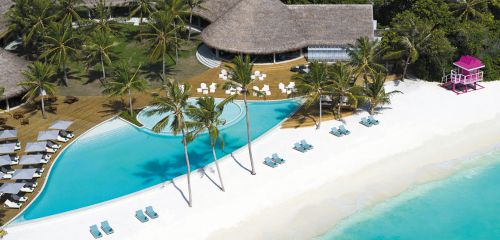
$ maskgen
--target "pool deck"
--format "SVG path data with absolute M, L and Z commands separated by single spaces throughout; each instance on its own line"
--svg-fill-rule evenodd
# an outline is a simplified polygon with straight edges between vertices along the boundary
M 332 224 L 360 209 L 400 193 L 412 185 L 424 181 L 421 175 L 437 178 L 441 171 L 456 169 L 441 164 L 500 142 L 500 109 L 497 102 L 500 89 L 500 82 L 485 83 L 486 89 L 459 96 L 438 87 L 436 83 L 408 81 L 400 83 L 388 83 L 388 89 L 397 88 L 405 93 L 394 97 L 392 105 L 388 106 L 375 117 L 381 121 L 380 125 L 368 128 L 358 124 L 359 119 L 368 113 L 362 112 L 344 119 L 346 126 L 352 132 L 350 136 L 338 138 L 328 133 L 330 128 L 342 124 L 337 121 L 325 121 L 320 131 L 313 128 L 287 129 L 276 128 L 254 142 L 253 149 L 258 175 L 252 176 L 245 168 L 249 168 L 248 151 L 244 148 L 219 161 L 227 192 L 222 192 L 207 176 L 218 182 L 213 164 L 205 168 L 205 174 L 200 171 L 192 172 L 193 207 L 189 208 L 183 197 L 187 189 L 185 176 L 181 176 L 163 185 L 156 186 L 133 195 L 84 209 L 31 222 L 5 227 L 9 233 L 5 239 L 10 240 L 43 239 L 93 239 L 89 232 L 89 226 L 107 219 L 116 232 L 101 239 L 306 239 L 330 228 Z M 135 211 L 151 205 L 159 212 L 160 218 L 141 224 L 134 216 Z M 286 160 L 285 164 L 273 169 L 262 164 L 263 158 L 276 152 Z M 301 153 L 292 149 L 293 144 L 304 138 L 315 147 L 312 151 Z M 379 170 L 379 175 L 369 175 Z M 383 192 L 374 192 L 380 188 Z

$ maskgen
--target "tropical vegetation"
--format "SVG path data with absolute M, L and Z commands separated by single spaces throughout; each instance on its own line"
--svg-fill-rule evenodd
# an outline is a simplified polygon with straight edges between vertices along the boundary
M 24 87 L 27 89 L 27 93 L 22 98 L 31 102 L 35 100 L 38 97 L 40 97 L 40 105 L 42 113 L 43 118 L 45 118 L 45 104 L 44 100 L 45 96 L 54 96 L 55 92 L 55 86 L 52 82 L 55 75 L 55 72 L 52 66 L 37 61 L 27 67 L 29 68 L 21 73 L 24 77 L 26 79 L 18 84 Z

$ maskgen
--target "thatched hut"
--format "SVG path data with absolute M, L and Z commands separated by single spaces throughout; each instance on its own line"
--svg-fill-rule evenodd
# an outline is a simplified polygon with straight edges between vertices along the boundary
M 1 48 L 0 49 L 0 86 L 5 88 L 4 94 L 0 97 L 0 101 L 5 101 L 5 107 L 8 108 L 10 104 L 13 104 L 13 102 L 9 103 L 9 99 L 14 98 L 14 101 L 19 102 L 19 97 L 27 91 L 22 87 L 18 86 L 18 83 L 24 79 L 21 72 L 26 68 L 29 63 L 22 58 Z
M 354 43 L 357 38 L 364 36 L 374 39 L 374 26 L 372 5 L 335 5 L 331 4 L 287 5 L 278 0 L 207 0 L 201 8 L 195 10 L 195 14 L 204 20 L 212 23 L 202 30 L 202 39 L 205 44 L 212 48 L 214 53 L 221 58 L 231 58 L 238 54 L 250 54 L 254 62 L 270 63 L 284 61 L 299 57 L 307 53 L 310 60 L 334 61 L 347 59 L 346 49 L 349 44 Z

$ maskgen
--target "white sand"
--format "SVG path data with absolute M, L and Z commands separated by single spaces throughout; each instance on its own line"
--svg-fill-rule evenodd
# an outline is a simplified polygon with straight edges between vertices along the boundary
M 337 138 L 327 133 L 330 127 L 340 124 L 336 121 L 325 122 L 319 131 L 312 128 L 298 129 L 274 130 L 254 143 L 254 152 L 257 168 L 257 176 L 252 176 L 228 156 L 220 162 L 227 189 L 223 194 L 209 179 L 198 172 L 193 173 L 193 184 L 194 207 L 190 209 L 174 185 L 158 186 L 135 195 L 83 210 L 56 216 L 34 222 L 6 227 L 9 234 L 5 239 L 92 239 L 87 227 L 105 219 L 114 227 L 115 233 L 102 239 L 307 239 L 322 233 L 332 227 L 334 223 L 360 209 L 374 204 L 397 194 L 411 186 L 447 175 L 472 161 L 462 157 L 490 147 L 500 141 L 500 109 L 499 105 L 500 82 L 485 83 L 486 89 L 458 96 L 439 87 L 434 83 L 407 81 L 395 87 L 406 94 L 394 97 L 392 105 L 377 116 L 381 124 L 370 129 L 357 123 L 365 113 L 345 119 L 352 133 L 349 137 Z M 161 217 L 143 224 L 134 219 L 135 210 L 152 204 Z M 276 151 L 288 161 L 275 169 L 264 166 L 261 160 Z M 308 153 L 300 153 L 291 149 L 293 143 L 304 138 L 316 147 Z M 249 166 L 247 151 L 243 149 L 233 155 L 245 166 Z M 174 181 L 182 189 L 187 189 L 184 176 Z M 216 180 L 215 174 L 211 165 L 207 171 Z

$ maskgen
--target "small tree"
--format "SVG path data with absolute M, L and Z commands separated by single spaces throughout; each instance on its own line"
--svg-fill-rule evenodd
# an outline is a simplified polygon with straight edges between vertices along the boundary
M 328 91 L 332 94 L 332 98 L 337 101 L 336 102 L 337 107 L 336 111 L 340 120 L 342 118 L 341 109 L 342 105 L 346 103 L 350 103 L 354 108 L 357 108 L 358 100 L 363 96 L 361 96 L 363 88 L 355 84 L 356 80 L 354 77 L 355 75 L 353 69 L 346 63 L 339 63 L 334 64 L 329 67 L 329 74 L 332 82 L 330 86 L 329 84 Z
M 319 121 L 316 127 L 316 130 L 320 128 L 322 117 L 322 101 L 321 97 L 327 92 L 328 86 L 330 82 L 328 78 L 328 68 L 326 63 L 320 63 L 316 61 L 310 64 L 310 72 L 303 74 L 296 74 L 293 78 L 298 81 L 297 88 L 300 93 L 305 95 L 307 99 L 304 105 L 305 108 L 309 108 L 313 103 L 319 102 Z
M 176 45 L 175 35 L 177 30 L 175 26 L 172 24 L 174 20 L 174 16 L 168 13 L 163 11 L 155 12 L 151 17 L 146 30 L 141 36 L 143 36 L 145 40 L 149 42 L 150 46 L 149 48 L 150 56 L 149 56 L 151 61 L 156 61 L 161 59 L 162 63 L 162 81 L 166 80 L 166 56 L 172 58 L 169 54 Z
M 80 43 L 80 39 L 76 36 L 73 35 L 73 31 L 70 24 L 64 22 L 62 23 L 52 23 L 50 24 L 48 33 L 45 37 L 45 52 L 40 56 L 43 58 L 48 57 L 50 61 L 58 66 L 63 73 L 63 79 L 62 83 L 66 86 L 68 86 L 67 65 L 68 60 L 76 56 L 78 52 L 77 45 L 78 47 Z
M 87 64 L 87 69 L 99 62 L 102 72 L 102 77 L 101 84 L 103 85 L 106 80 L 106 73 L 105 66 L 111 65 L 113 54 L 113 49 L 117 44 L 112 37 L 111 33 L 105 32 L 101 30 L 98 30 L 90 34 L 90 35 L 86 40 L 83 46 L 83 52 L 84 52 Z
M 384 59 L 391 60 L 402 59 L 404 66 L 402 76 L 403 81 L 406 76 L 408 66 L 418 60 L 419 56 L 419 50 L 425 47 L 429 40 L 432 34 L 432 26 L 428 24 L 423 24 L 420 19 L 411 13 L 404 13 L 399 15 L 393 23 L 393 29 L 399 36 L 394 43 L 394 45 L 390 46 L 387 52 L 384 56 Z
M 371 77 L 373 81 L 370 83 L 363 89 L 364 97 L 370 105 L 369 112 L 372 116 L 374 114 L 377 106 L 383 105 L 391 103 L 390 99 L 394 94 L 403 93 L 400 91 L 395 90 L 390 92 L 386 92 L 384 86 L 386 79 L 386 75 L 383 73 L 373 73 Z
M 350 58 L 350 64 L 354 67 L 356 74 L 356 78 L 362 75 L 364 80 L 365 85 L 369 82 L 368 77 L 372 72 L 379 71 L 386 71 L 385 67 L 377 62 L 380 56 L 379 41 L 371 41 L 366 37 L 362 37 L 357 39 L 355 44 L 350 44 L 347 52 Z
M 142 79 L 139 73 L 141 66 L 139 66 L 136 68 L 131 67 L 129 62 L 121 62 L 115 66 L 112 76 L 112 81 L 107 82 L 103 91 L 104 94 L 111 96 L 122 96 L 127 95 L 129 100 L 129 107 L 130 115 L 134 117 L 132 102 L 132 92 L 134 91 L 141 92 L 145 90 L 147 85 L 146 81 Z
M 28 70 L 22 71 L 22 75 L 24 76 L 25 80 L 17 84 L 27 89 L 27 93 L 24 95 L 23 99 L 30 101 L 33 101 L 37 96 L 41 96 L 41 106 L 42 114 L 43 118 L 46 118 L 45 113 L 44 95 L 53 96 L 55 93 L 56 86 L 52 82 L 55 76 L 55 72 L 52 66 L 44 64 L 38 61 L 28 66 Z

